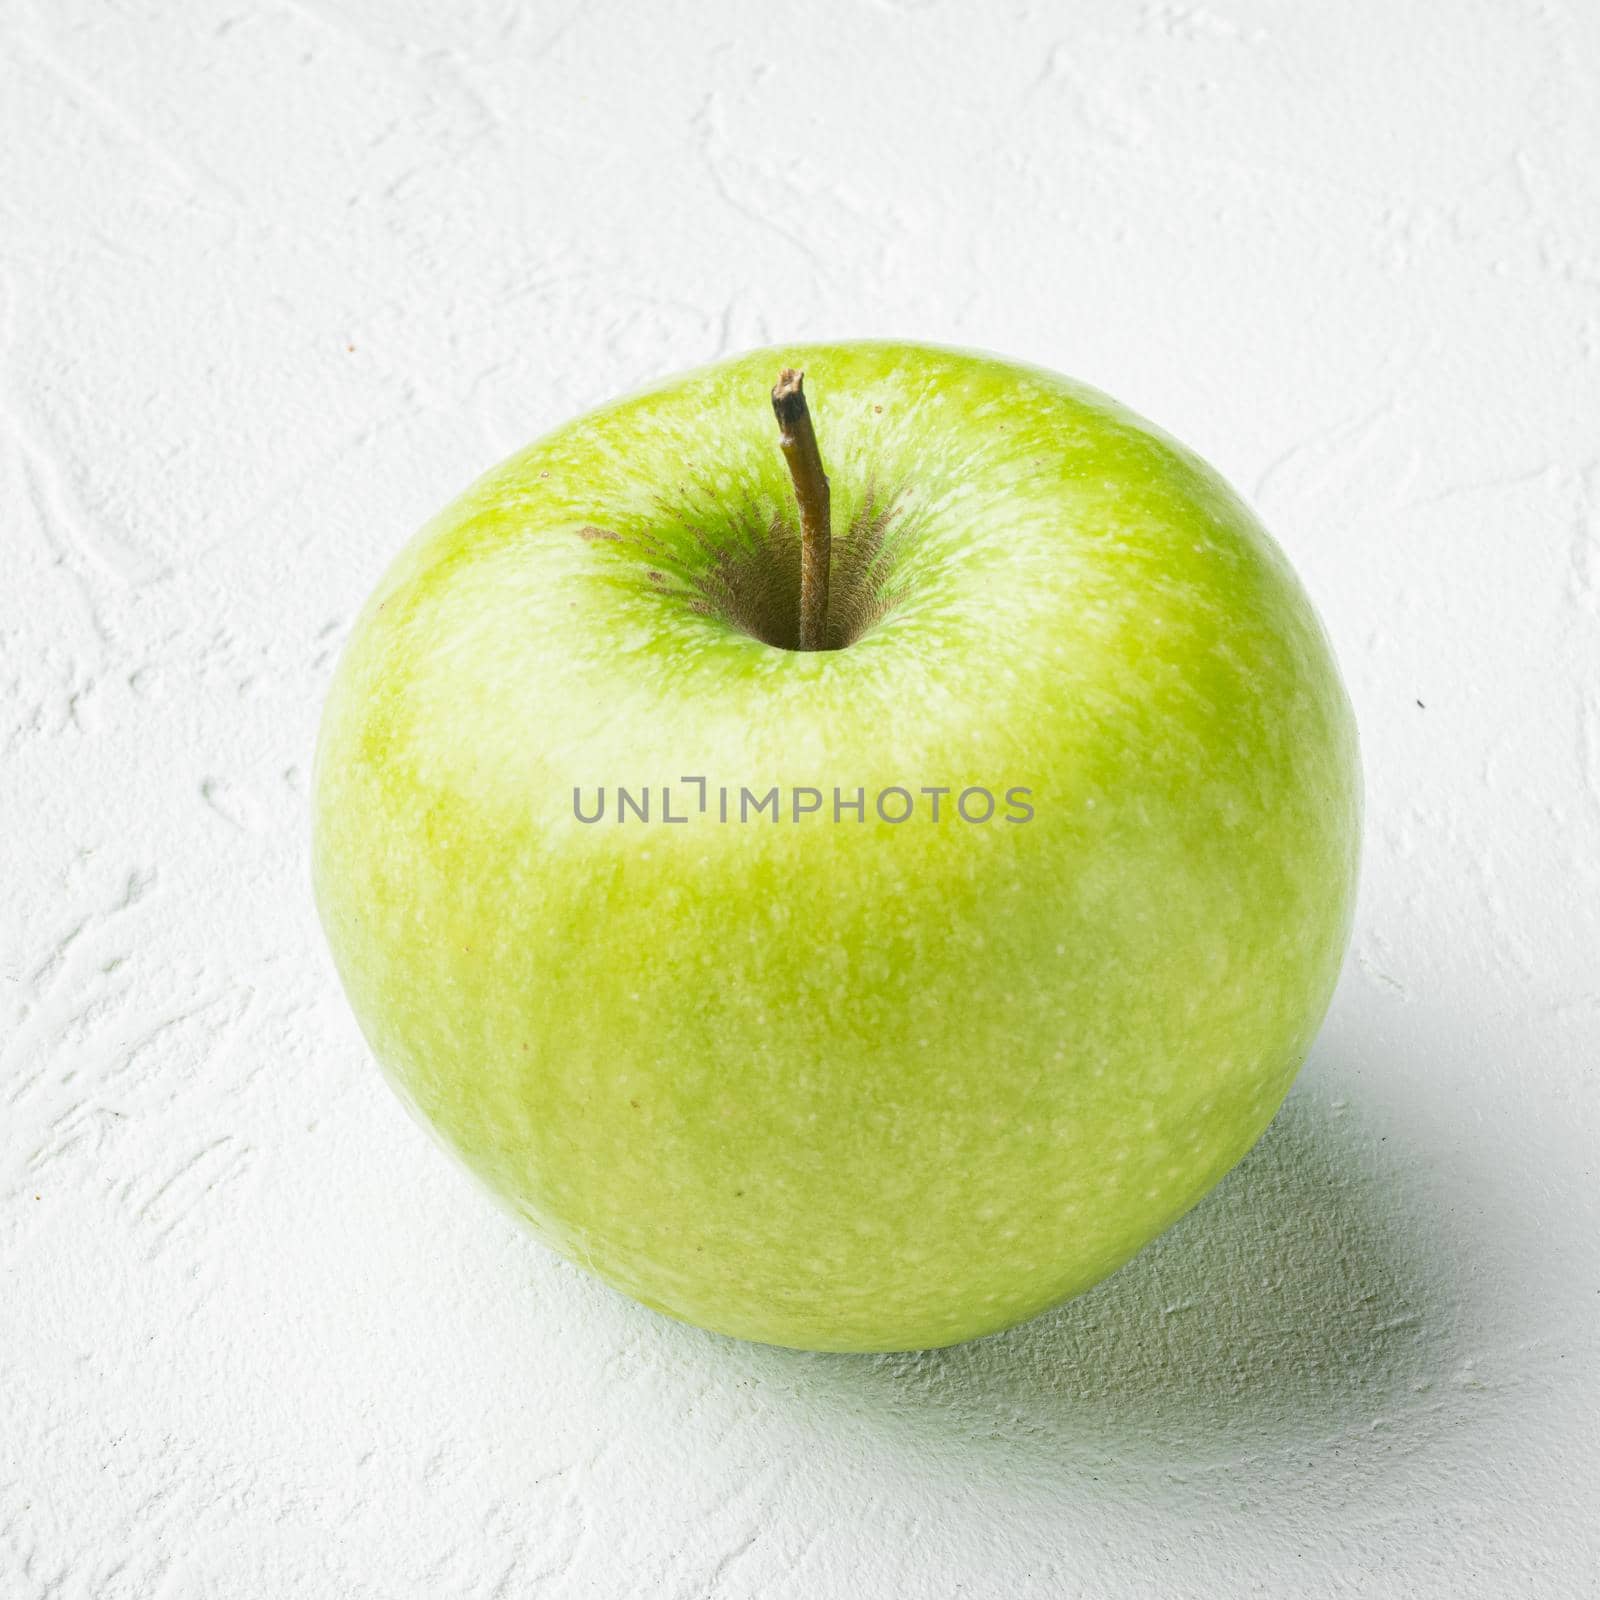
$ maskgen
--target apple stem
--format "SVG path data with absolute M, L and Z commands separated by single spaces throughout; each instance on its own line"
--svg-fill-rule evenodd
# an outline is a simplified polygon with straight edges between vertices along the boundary
M 792 479 L 800 518 L 801 550 L 799 649 L 806 652 L 825 649 L 831 553 L 830 486 L 824 471 L 803 386 L 803 372 L 785 367 L 772 391 L 772 405 L 780 427 L 780 444 Z

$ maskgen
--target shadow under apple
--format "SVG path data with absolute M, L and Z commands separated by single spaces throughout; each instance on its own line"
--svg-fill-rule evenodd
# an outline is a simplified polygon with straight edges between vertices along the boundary
M 1456 1320 L 1448 1262 L 1418 1234 L 1417 1218 L 1428 1210 L 1409 1196 L 1402 1165 L 1342 1102 L 1302 1083 L 1254 1150 L 1198 1207 L 1107 1281 L 1073 1302 L 1004 1334 L 945 1350 L 876 1357 L 811 1355 L 763 1349 L 748 1378 L 803 1393 L 809 1405 L 834 1411 L 841 1425 L 894 1450 L 896 1438 L 913 1448 L 923 1470 L 937 1471 L 941 1456 L 969 1473 L 976 1459 L 989 1461 L 996 1481 L 1040 1472 L 1108 1480 L 1196 1470 L 1204 1474 L 1246 1456 L 1282 1451 L 1288 1477 L 1307 1466 L 1296 1447 L 1351 1434 L 1375 1440 L 1379 1454 L 1390 1418 L 1433 1406 L 1428 1391 L 1447 1374 Z

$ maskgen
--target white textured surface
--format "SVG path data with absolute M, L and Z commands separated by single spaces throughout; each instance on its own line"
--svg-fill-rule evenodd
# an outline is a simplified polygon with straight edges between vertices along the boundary
M 320 0 L 161 5 L 11 0 L 0 9 L 0 534 L 9 581 L 0 587 L 0 1593 L 12 1597 L 226 1596 L 1579 1595 L 1597 1587 L 1600 1077 L 1600 10 L 1587 0 L 1504 3 L 833 4 L 790 7 Z M 1338 645 L 1364 730 L 1371 816 L 1362 912 L 1342 992 L 1290 1107 L 1246 1166 L 1160 1245 L 1067 1311 L 988 1343 L 925 1358 L 810 1357 L 732 1344 L 657 1320 L 545 1256 L 450 1169 L 384 1090 L 329 975 L 305 890 L 303 795 L 318 706 L 343 630 L 400 539 L 481 469 L 566 414 L 660 373 L 772 338 L 896 333 L 997 348 L 1095 381 L 1198 447 L 1253 498 L 1303 573 Z

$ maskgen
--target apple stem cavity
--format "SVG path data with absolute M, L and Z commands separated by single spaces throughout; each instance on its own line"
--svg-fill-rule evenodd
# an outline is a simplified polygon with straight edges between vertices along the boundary
M 780 429 L 780 444 L 792 479 L 800 521 L 801 545 L 799 623 L 799 651 L 824 651 L 828 616 L 831 551 L 831 506 L 829 481 L 824 471 L 810 413 L 803 389 L 803 372 L 785 367 L 772 391 L 772 404 Z

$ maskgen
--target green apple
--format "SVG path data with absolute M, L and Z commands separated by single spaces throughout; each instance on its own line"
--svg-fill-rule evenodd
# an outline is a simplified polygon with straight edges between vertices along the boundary
M 677 378 L 565 425 L 487 475 L 421 532 L 385 577 L 354 628 L 328 699 L 314 779 L 314 885 L 338 971 L 370 1045 L 407 1105 L 549 1246 L 652 1308 L 739 1337 L 826 1350 L 943 1346 L 1011 1325 L 1095 1284 L 1191 1207 L 1251 1146 L 1277 1111 L 1325 1013 L 1348 936 L 1357 874 L 1361 788 L 1354 720 L 1325 635 L 1287 561 L 1235 494 L 1202 461 L 1101 394 L 1050 373 L 971 353 L 890 342 L 761 351 Z M 800 517 L 768 394 L 783 365 L 802 367 L 831 494 L 831 589 L 821 648 L 799 650 Z

